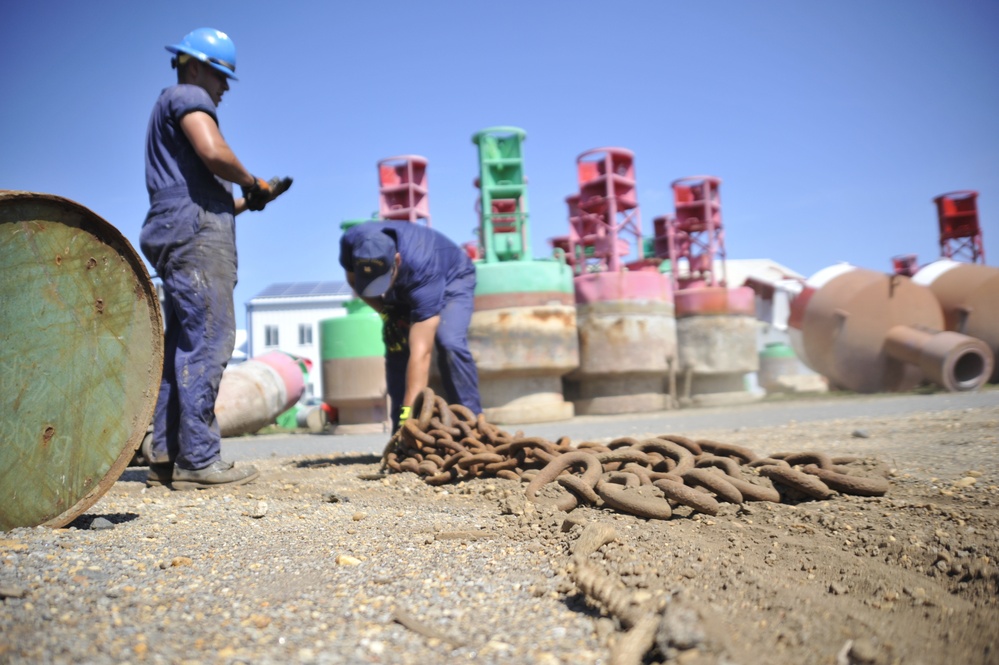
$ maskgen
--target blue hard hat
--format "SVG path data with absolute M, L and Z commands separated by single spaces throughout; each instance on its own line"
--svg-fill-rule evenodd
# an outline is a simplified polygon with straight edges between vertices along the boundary
M 226 34 L 218 30 L 210 28 L 199 28 L 189 33 L 177 44 L 164 47 L 170 52 L 177 54 L 181 53 L 190 55 L 200 61 L 208 64 L 231 79 L 238 80 L 234 74 L 236 63 L 236 52 L 234 43 Z

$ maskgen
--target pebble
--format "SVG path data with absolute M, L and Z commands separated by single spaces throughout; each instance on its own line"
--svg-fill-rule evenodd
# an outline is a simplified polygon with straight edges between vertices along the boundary
M 114 529 L 115 525 L 110 521 L 103 517 L 96 517 L 91 523 L 89 528 L 92 530 L 103 530 Z

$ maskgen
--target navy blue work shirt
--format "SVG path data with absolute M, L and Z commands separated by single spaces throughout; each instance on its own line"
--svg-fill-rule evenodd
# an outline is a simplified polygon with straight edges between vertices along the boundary
M 199 86 L 188 84 L 178 84 L 163 90 L 151 113 L 146 138 L 146 184 L 150 199 L 176 196 L 232 202 L 232 184 L 216 177 L 207 167 L 197 154 L 181 127 L 181 119 L 190 112 L 203 111 L 209 115 L 218 123 L 215 105 L 208 93 Z
M 402 260 L 399 272 L 392 287 L 384 294 L 383 299 L 387 306 L 409 310 L 412 324 L 428 319 L 440 313 L 444 307 L 446 290 L 451 283 L 475 273 L 474 265 L 464 250 L 438 231 L 410 222 L 387 221 L 383 222 L 367 222 L 349 228 L 341 237 L 340 250 L 340 264 L 347 272 L 353 272 L 353 241 L 362 235 L 374 233 L 385 233 L 394 239 Z M 474 278 L 470 283 L 474 291 Z

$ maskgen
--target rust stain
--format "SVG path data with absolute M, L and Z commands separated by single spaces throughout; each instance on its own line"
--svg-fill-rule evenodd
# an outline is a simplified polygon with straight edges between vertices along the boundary
M 547 321 L 551 319 L 554 319 L 566 325 L 569 325 L 573 323 L 571 314 L 564 311 L 535 311 L 531 313 L 531 317 L 541 321 Z
M 97 263 L 96 259 L 92 257 L 90 257 L 87 262 L 86 265 L 86 270 L 90 270 L 96 267 Z
M 98 313 L 101 314 L 104 312 L 104 303 L 103 299 L 98 298 L 95 303 L 95 306 Z
M 54 436 L 55 432 L 55 428 L 51 425 L 47 425 L 43 430 L 42 443 L 43 446 L 48 444 Z
M 55 260 L 55 264 L 57 265 L 61 265 L 62 261 L 62 259 L 61 255 L 56 255 Z

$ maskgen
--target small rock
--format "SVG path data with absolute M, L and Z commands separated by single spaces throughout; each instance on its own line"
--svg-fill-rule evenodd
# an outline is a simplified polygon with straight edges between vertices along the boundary
M 111 522 L 105 518 L 101 517 L 96 517 L 91 523 L 89 528 L 92 530 L 104 530 L 113 529 L 115 525 Z
M 23 598 L 27 595 L 27 591 L 23 588 L 11 586 L 0 586 L 0 599 L 13 598 Z
M 844 595 L 848 592 L 848 588 L 844 585 L 838 582 L 832 582 L 829 587 L 829 592 L 835 595 Z
M 870 438 L 870 435 L 868 431 L 863 429 L 855 429 L 851 434 L 852 437 L 857 438 Z
M 338 493 L 333 491 L 323 493 L 322 500 L 327 503 L 339 503 L 343 502 L 345 503 L 350 501 L 350 499 Z
M 878 660 L 878 651 L 870 641 L 866 639 L 857 639 L 852 645 L 849 651 L 849 656 L 851 665 L 874 665 Z
M 975 477 L 969 475 L 964 477 L 960 479 L 954 483 L 954 487 L 959 488 L 964 488 L 972 486 L 978 481 Z
M 183 556 L 179 556 L 173 558 L 170 562 L 170 567 L 180 567 L 193 565 L 193 560 L 189 557 Z
M 360 521 L 366 518 L 367 514 L 363 512 L 357 512 L 359 513 L 354 513 L 352 516 L 352 520 L 356 522 L 356 521 Z
M 360 565 L 361 561 L 354 557 L 344 554 L 336 555 L 335 562 L 338 565 L 349 566 L 353 566 Z
M 666 653 L 671 648 L 683 651 L 699 647 L 705 640 L 705 635 L 699 615 L 694 608 L 673 602 L 666 609 L 656 634 L 656 641 L 662 653 Z
M 265 516 L 268 510 L 268 506 L 267 502 L 263 501 L 258 501 L 253 509 L 243 514 L 255 519 L 259 519 Z

